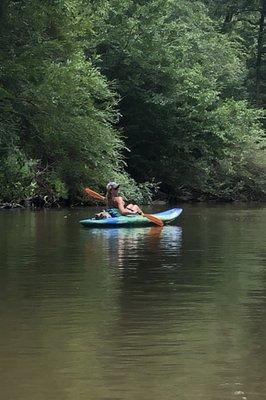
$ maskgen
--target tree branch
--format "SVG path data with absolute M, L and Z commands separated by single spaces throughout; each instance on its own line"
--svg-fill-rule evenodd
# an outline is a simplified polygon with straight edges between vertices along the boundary
M 252 25 L 255 26 L 256 26 L 259 24 L 255 22 L 248 19 L 242 18 L 238 19 L 234 22 L 247 22 Z
M 235 11 L 234 14 L 235 15 L 241 14 L 247 12 L 256 12 L 261 13 L 262 10 L 260 9 L 242 9 L 244 10 Z

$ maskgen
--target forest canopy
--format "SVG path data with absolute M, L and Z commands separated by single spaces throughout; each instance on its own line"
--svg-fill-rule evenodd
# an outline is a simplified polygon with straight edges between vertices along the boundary
M 265 148 L 264 119 L 266 76 L 265 26 L 266 0 L 257 0 L 252 3 L 242 0 L 207 0 L 203 1 L 173 0 L 104 0 L 98 1 L 72 0 L 1 0 L 0 12 L 0 201 L 21 201 L 32 196 L 47 196 L 55 200 L 66 199 L 72 202 L 80 198 L 83 187 L 89 186 L 102 191 L 107 181 L 116 179 L 121 183 L 127 196 L 137 201 L 148 202 L 157 186 L 171 200 L 265 200 Z

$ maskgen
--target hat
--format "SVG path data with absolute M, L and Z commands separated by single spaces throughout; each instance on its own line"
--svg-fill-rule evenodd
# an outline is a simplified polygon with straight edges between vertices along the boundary
M 107 190 L 115 189 L 119 188 L 120 185 L 117 183 L 113 181 L 112 181 L 108 183 L 106 187 Z

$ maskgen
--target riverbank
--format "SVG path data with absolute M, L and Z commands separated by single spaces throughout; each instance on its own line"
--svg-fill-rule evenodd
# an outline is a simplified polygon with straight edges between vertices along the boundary
M 17 209 L 19 208 L 24 209 L 49 208 L 60 208 L 69 207 L 72 205 L 70 201 L 66 199 L 60 199 L 50 198 L 47 196 L 32 196 L 34 197 L 27 198 L 20 201 L 0 202 L 0 209 Z M 86 205 L 82 203 L 84 202 L 78 202 L 78 204 L 74 203 L 76 205 Z
M 33 198 L 24 200 L 21 202 L 4 202 L 0 203 L 0 210 L 7 210 L 16 209 L 27 210 L 50 209 L 77 208 L 83 208 L 92 207 L 98 205 L 94 202 L 88 201 L 75 201 L 71 202 L 65 199 L 61 200 L 49 201 L 39 197 L 35 197 Z M 263 204 L 266 202 L 262 200 L 243 201 L 245 200 L 236 200 L 216 199 L 200 200 L 196 199 L 192 200 L 182 199 L 178 199 L 170 201 L 156 199 L 149 204 L 142 204 L 142 206 L 170 206 L 182 203 L 183 204 L 240 204 L 249 203 L 247 204 L 256 203 Z M 101 204 L 102 208 L 104 206 Z

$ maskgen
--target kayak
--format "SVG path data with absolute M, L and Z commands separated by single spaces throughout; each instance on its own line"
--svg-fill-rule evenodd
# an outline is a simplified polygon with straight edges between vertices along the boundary
M 83 226 L 90 227 L 101 227 L 106 228 L 110 227 L 127 226 L 147 226 L 156 225 L 147 218 L 140 215 L 126 215 L 128 216 L 123 216 L 107 218 L 100 219 L 90 218 L 79 221 Z M 174 208 L 160 213 L 150 214 L 156 217 L 163 221 L 166 225 L 173 221 L 181 214 L 182 210 L 181 208 Z

